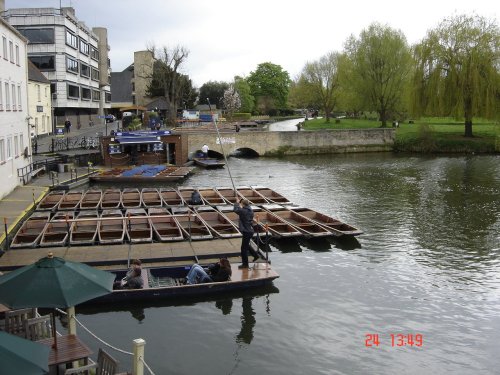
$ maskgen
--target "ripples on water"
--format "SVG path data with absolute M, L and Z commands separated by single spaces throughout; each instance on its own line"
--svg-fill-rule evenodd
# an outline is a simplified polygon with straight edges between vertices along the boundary
M 500 159 L 496 156 L 464 157 L 420 157 L 385 154 L 295 157 L 276 159 L 230 159 L 229 166 L 236 185 L 263 185 L 277 190 L 294 202 L 337 217 L 364 230 L 365 234 L 354 240 L 307 240 L 273 243 L 270 256 L 280 276 L 273 289 L 254 294 L 230 296 L 208 300 L 123 308 L 119 311 L 83 310 L 80 319 L 106 339 L 123 347 L 130 347 L 132 338 L 143 337 L 146 341 L 146 360 L 157 374 L 192 374 L 201 371 L 208 374 L 428 374 L 498 374 L 500 346 L 498 339 L 500 328 Z M 226 170 L 199 171 L 184 183 L 191 186 L 232 186 Z M 425 339 L 423 348 L 391 347 L 390 333 L 421 333 Z M 380 347 L 365 348 L 366 333 L 379 333 Z M 130 359 L 118 354 L 125 367 L 129 367 Z

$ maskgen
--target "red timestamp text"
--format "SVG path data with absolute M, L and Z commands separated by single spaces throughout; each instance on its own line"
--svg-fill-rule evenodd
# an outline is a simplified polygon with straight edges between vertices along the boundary
M 392 347 L 422 347 L 424 341 L 423 334 L 417 333 L 391 333 L 387 335 L 382 336 L 377 333 L 366 333 L 365 336 L 365 347 L 378 347 L 381 345 L 389 345 Z

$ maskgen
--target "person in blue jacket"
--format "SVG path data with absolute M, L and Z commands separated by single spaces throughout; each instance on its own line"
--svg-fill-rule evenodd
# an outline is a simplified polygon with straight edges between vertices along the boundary
M 250 251 L 254 257 L 253 261 L 255 262 L 259 257 L 257 253 L 252 249 L 250 245 L 250 241 L 254 235 L 254 231 L 253 222 L 254 214 L 249 202 L 246 198 L 241 201 L 238 198 L 234 205 L 233 211 L 237 213 L 239 217 L 239 229 L 243 236 L 241 246 L 241 252 L 242 264 L 237 267 L 241 269 L 244 268 L 248 268 L 249 264 L 248 259 L 248 252 Z

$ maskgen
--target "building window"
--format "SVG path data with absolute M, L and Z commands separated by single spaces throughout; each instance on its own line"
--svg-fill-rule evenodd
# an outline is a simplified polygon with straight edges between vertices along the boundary
M 20 65 L 20 60 L 19 47 L 17 44 L 15 47 L 15 55 L 16 63 L 19 67 Z
M 46 55 L 44 56 L 29 56 L 29 59 L 39 70 L 44 71 L 51 71 L 55 70 L 55 56 L 53 55 Z
M 5 102 L 6 110 L 9 111 L 10 111 L 10 88 L 8 83 L 5 83 Z
M 3 86 L 0 80 L 0 111 L 3 111 Z
M 13 138 L 9 137 L 7 139 L 7 160 L 10 160 L 12 157 L 12 139 Z
M 92 90 L 92 100 L 95 101 L 100 101 L 100 91 L 96 90 Z
M 68 94 L 68 98 L 72 98 L 77 99 L 79 98 L 79 87 L 74 85 L 68 84 L 67 88 Z
M 41 102 L 41 90 L 40 85 L 37 84 L 36 87 L 37 92 L 37 96 L 38 102 Z
M 42 133 L 45 133 L 46 131 L 46 125 L 45 120 L 46 122 L 46 117 L 44 114 L 42 117 Z
M 80 63 L 80 72 L 81 76 L 88 77 L 90 77 L 90 67 L 87 65 L 81 62 Z
M 66 31 L 66 44 L 76 49 L 78 48 L 78 38 L 73 34 L 67 30 Z
M 16 136 L 18 135 L 14 136 L 14 155 L 16 158 L 19 154 L 19 149 L 18 136 Z
M 19 28 L 18 31 L 29 40 L 29 44 L 54 44 L 55 42 L 54 32 L 54 28 Z
M 67 71 L 70 72 L 78 74 L 78 62 L 75 60 L 69 57 L 66 57 L 66 59 Z
M 91 90 L 88 88 L 83 88 L 83 87 L 81 88 L 82 92 L 82 96 L 81 94 L 82 100 L 91 100 Z
M 12 109 L 13 111 L 17 111 L 17 105 L 16 100 L 17 102 L 16 88 L 14 84 L 11 84 L 12 96 Z
M 111 101 L 111 93 L 107 92 L 105 94 L 105 101 L 106 103 L 110 103 Z
M 5 141 L 4 139 L 0 139 L 0 163 L 5 163 L 6 158 L 5 157 Z
M 96 47 L 92 46 L 90 48 L 91 54 L 91 58 L 97 61 L 99 61 L 99 51 Z
M 88 43 L 81 39 L 80 40 L 80 52 L 88 56 L 89 54 L 89 47 Z
M 100 77 L 100 74 L 98 70 L 93 68 L 92 69 L 92 80 L 99 81 Z
M 17 89 L 18 99 L 18 108 L 20 112 L 22 109 L 21 91 L 21 87 L 22 86 L 18 85 L 18 91 Z
M 8 60 L 8 56 L 7 52 L 8 54 L 7 42 L 7 38 L 4 36 L 2 37 L 3 41 L 3 58 L 6 60 Z
M 22 153 L 24 149 L 24 139 L 23 134 L 20 134 L 19 138 L 20 144 L 20 149 Z
M 14 46 L 12 41 L 9 41 L 9 46 L 10 58 L 10 62 L 13 63 L 14 63 Z

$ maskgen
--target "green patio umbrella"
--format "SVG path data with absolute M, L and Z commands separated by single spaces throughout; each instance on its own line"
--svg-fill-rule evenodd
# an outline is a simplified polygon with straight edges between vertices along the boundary
M 110 273 L 96 269 L 81 263 L 68 261 L 61 258 L 55 257 L 50 253 L 45 257 L 33 264 L 22 267 L 7 274 L 0 276 L 0 302 L 14 309 L 34 307 L 41 308 L 67 308 L 100 296 L 110 293 L 113 289 L 114 275 Z M 55 345 L 57 347 L 56 337 L 54 333 Z M 53 327 L 55 334 L 55 323 Z
M 44 375 L 49 373 L 48 362 L 50 348 L 46 345 L 34 342 L 0 331 L 0 375 L 22 374 L 25 375 Z

